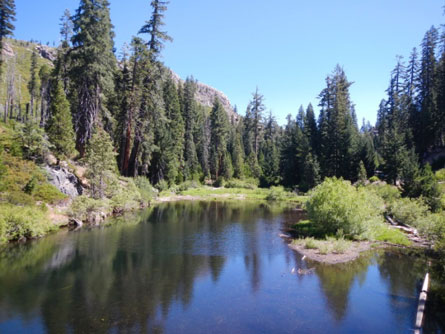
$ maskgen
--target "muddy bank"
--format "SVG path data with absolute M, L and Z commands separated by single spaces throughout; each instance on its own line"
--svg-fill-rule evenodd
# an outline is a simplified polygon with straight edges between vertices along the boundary
M 350 248 L 343 253 L 333 253 L 323 254 L 317 249 L 306 249 L 304 245 L 300 245 L 293 243 L 289 243 L 288 246 L 302 255 L 307 257 L 308 259 L 322 263 L 331 264 L 345 263 L 356 259 L 360 256 L 362 252 L 368 251 L 372 249 L 374 244 L 370 242 L 362 241 L 364 242 L 354 242 L 354 246 Z

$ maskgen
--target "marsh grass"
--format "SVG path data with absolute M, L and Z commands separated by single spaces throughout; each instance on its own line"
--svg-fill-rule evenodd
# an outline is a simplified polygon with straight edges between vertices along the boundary
M 343 238 L 328 237 L 322 240 L 318 240 L 312 237 L 308 237 L 294 240 L 293 244 L 300 246 L 302 246 L 306 249 L 318 249 L 319 253 L 325 255 L 334 253 L 335 254 L 343 254 L 350 250 L 354 246 L 354 242 Z

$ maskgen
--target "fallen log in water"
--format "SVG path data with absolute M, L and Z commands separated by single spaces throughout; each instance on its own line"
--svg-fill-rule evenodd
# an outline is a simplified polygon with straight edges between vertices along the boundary
M 429 274 L 427 273 L 425 277 L 422 289 L 419 297 L 419 301 L 417 311 L 415 327 L 414 333 L 416 334 L 420 334 L 421 332 L 424 319 L 425 306 L 426 304 L 427 297 L 429 285 Z

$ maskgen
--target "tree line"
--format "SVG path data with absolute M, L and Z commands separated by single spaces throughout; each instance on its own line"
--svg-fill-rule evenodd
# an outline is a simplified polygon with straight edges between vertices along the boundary
M 201 106 L 195 99 L 197 82 L 191 77 L 183 82 L 176 82 L 161 60 L 163 46 L 172 39 L 164 30 L 164 17 L 169 1 L 151 0 L 149 18 L 117 58 L 113 40 L 114 36 L 108 0 L 80 0 L 79 7 L 73 15 L 66 11 L 61 20 L 62 44 L 58 47 L 54 68 L 38 67 L 34 51 L 32 56 L 28 88 L 31 98 L 25 115 L 8 108 L 4 110 L 4 121 L 12 118 L 39 128 L 59 158 L 87 159 L 94 168 L 91 175 L 99 175 L 101 184 L 105 172 L 116 170 L 125 177 L 146 176 L 152 184 L 170 186 L 190 180 L 217 181 L 234 178 L 258 180 L 261 186 L 283 185 L 289 188 L 307 191 L 327 177 L 337 176 L 355 182 L 364 180 L 375 175 L 393 184 L 400 183 L 408 196 L 420 196 L 424 191 L 422 184 L 432 173 L 430 167 L 422 165 L 431 152 L 445 145 L 445 40 L 434 26 L 427 32 L 421 46 L 420 54 L 414 49 L 406 64 L 400 57 L 391 75 L 386 97 L 380 104 L 376 126 L 364 122 L 359 128 L 354 105 L 348 92 L 351 85 L 341 65 L 325 78 L 325 87 L 319 95 L 318 118 L 313 104 L 300 108 L 296 116 L 289 115 L 285 126 L 280 126 L 265 105 L 263 95 L 256 89 L 243 117 L 230 117 L 216 96 L 212 108 Z M 5 37 L 10 36 L 14 29 L 15 6 L 13 0 L 0 0 L 0 48 Z M 444 167 L 440 160 L 436 167 Z

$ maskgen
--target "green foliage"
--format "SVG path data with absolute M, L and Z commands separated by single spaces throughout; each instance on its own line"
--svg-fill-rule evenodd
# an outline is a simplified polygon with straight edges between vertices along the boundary
M 375 175 L 370 178 L 369 179 L 369 180 L 371 183 L 378 182 L 381 180 Z
M 82 221 L 89 221 L 92 215 L 99 212 L 102 212 L 106 214 L 112 212 L 112 207 L 109 199 L 96 199 L 83 195 L 75 198 L 72 203 L 69 210 L 68 214 L 73 218 L 78 219 Z
M 0 204 L 0 244 L 5 242 L 17 240 L 24 238 L 30 239 L 40 237 L 52 230 L 54 230 L 55 226 L 51 224 L 46 216 L 45 212 L 38 208 L 33 206 L 25 206 L 25 207 L 6 204 Z
M 117 168 L 114 149 L 109 135 L 101 127 L 97 127 L 89 143 L 85 160 L 88 166 L 87 175 L 91 184 L 92 196 L 96 199 L 100 199 L 104 198 L 106 190 L 115 179 L 116 177 L 115 173 Z
M 224 187 L 225 185 L 225 179 L 223 177 L 219 177 L 213 182 L 213 186 L 219 188 Z
M 395 201 L 401 198 L 401 194 L 399 190 L 396 186 L 389 185 L 385 183 L 372 183 L 367 186 L 368 189 L 373 191 L 384 200 L 385 203 L 389 205 Z
M 441 206 L 440 200 L 441 196 L 441 192 L 436 178 L 429 164 L 426 164 L 422 170 L 420 175 L 416 180 L 419 185 L 420 193 L 423 197 L 425 201 L 433 212 L 438 212 Z
M 155 188 L 151 185 L 149 181 L 146 177 L 140 177 L 142 176 L 134 178 L 134 182 L 137 187 L 139 190 L 141 197 L 142 200 L 146 203 L 150 202 L 156 195 L 157 193 Z
M 254 179 L 247 179 L 243 180 L 237 179 L 231 179 L 226 181 L 224 186 L 227 188 L 231 188 L 250 189 L 256 189 L 258 186 L 258 180 Z
M 226 154 L 227 150 L 227 143 L 229 131 L 229 124 L 227 114 L 218 98 L 215 99 L 210 116 L 210 156 L 209 160 L 210 164 L 210 171 L 212 178 L 216 180 L 221 176 L 228 178 L 230 178 L 233 173 L 230 156 Z
M 187 181 L 180 184 L 176 186 L 176 192 L 181 192 L 186 191 L 190 189 L 196 189 L 201 187 L 201 184 L 200 186 L 199 182 L 193 180 L 191 181 Z
M 438 170 L 435 172 L 435 174 L 437 181 L 441 182 L 445 182 L 445 168 Z
M 403 198 L 398 200 L 391 203 L 388 211 L 393 217 L 397 221 L 401 223 L 415 227 L 417 227 L 420 221 L 426 217 L 428 213 L 428 206 L 420 199 Z
M 383 225 L 379 227 L 378 227 L 375 232 L 375 240 L 378 241 L 387 242 L 393 244 L 406 246 L 410 246 L 412 244 L 411 243 L 407 238 L 404 233 L 398 230 L 389 228 L 389 227 Z
M 367 174 L 365 166 L 363 162 L 364 161 L 360 161 L 359 168 L 358 176 L 357 178 L 359 183 L 364 185 L 366 183 L 367 179 Z
M 46 129 L 49 141 L 53 144 L 54 152 L 61 157 L 71 157 L 75 155 L 75 146 L 74 137 L 75 139 L 69 102 L 67 100 L 61 83 L 58 80 L 52 90 L 50 109 L 50 117 L 47 124 Z
M 281 186 L 277 187 L 271 187 L 266 197 L 266 200 L 269 201 L 283 201 L 286 196 L 284 188 Z
M 17 125 L 17 136 L 16 138 L 20 143 L 24 158 L 35 161 L 39 161 L 48 153 L 51 146 L 49 142 L 45 133 L 44 129 L 40 128 L 38 124 L 30 121 L 23 124 Z
M 55 204 L 67 198 L 67 196 L 59 191 L 56 187 L 51 184 L 47 183 L 41 183 L 43 184 L 38 184 L 35 188 L 33 192 L 33 198 L 38 201 L 42 201 L 49 204 Z
M 164 180 L 160 180 L 155 186 L 160 192 L 168 190 L 169 188 L 168 182 Z
M 315 188 L 311 193 L 306 205 L 309 219 L 321 230 L 328 234 L 336 234 L 338 230 L 342 229 L 346 235 L 353 236 L 359 236 L 363 234 L 369 233 L 377 226 L 382 223 L 382 215 L 384 207 L 383 201 L 374 193 L 362 187 L 358 188 L 353 187 L 350 182 L 335 178 L 327 178 L 324 182 Z

